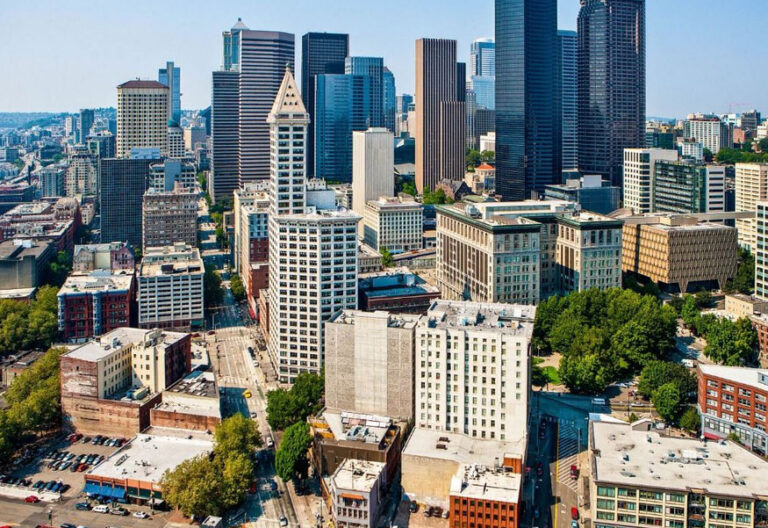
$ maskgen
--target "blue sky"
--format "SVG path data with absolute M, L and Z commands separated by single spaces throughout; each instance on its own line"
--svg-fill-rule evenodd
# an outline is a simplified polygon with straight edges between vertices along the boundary
M 82 0 L 40 0 L 33 2 L 7 2 L 0 25 L 0 111 L 74 111 L 81 107 L 115 106 L 116 85 L 134 77 L 155 78 L 158 67 L 173 59 L 182 69 L 182 105 L 184 109 L 206 107 L 210 100 L 210 74 L 221 62 L 221 31 L 231 27 L 240 15 L 250 28 L 288 31 L 297 35 L 297 57 L 299 61 L 300 36 L 307 31 L 350 32 L 352 54 L 382 56 L 396 77 L 398 93 L 413 91 L 414 40 L 420 37 L 457 38 L 460 60 L 468 60 L 471 39 L 482 36 L 493 36 L 493 0 L 217 0 L 133 0 L 129 2 Z M 647 114 L 677 117 L 693 111 L 736 112 L 755 107 L 768 113 L 768 69 L 766 65 L 767 44 L 759 27 L 768 19 L 767 0 L 647 0 Z M 559 0 L 559 24 L 561 29 L 575 29 L 579 0 Z

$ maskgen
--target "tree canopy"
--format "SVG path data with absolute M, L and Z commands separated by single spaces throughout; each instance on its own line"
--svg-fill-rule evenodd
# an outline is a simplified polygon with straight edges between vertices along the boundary
M 680 392 L 679 388 L 673 383 L 668 383 L 661 386 L 653 392 L 651 400 L 656 410 L 661 417 L 668 421 L 676 421 L 682 411 L 683 405 L 683 396 Z
M 534 345 L 544 351 L 556 351 L 562 354 L 559 373 L 564 384 L 572 391 L 582 393 L 600 393 L 611 383 L 621 378 L 638 373 L 649 361 L 665 358 L 673 348 L 677 324 L 675 310 L 671 307 L 662 305 L 656 297 L 627 290 L 616 289 L 602 290 L 592 289 L 582 292 L 574 292 L 564 297 L 556 296 L 542 302 L 537 311 L 534 329 Z
M 236 301 L 243 301 L 246 297 L 246 292 L 245 287 L 242 280 L 239 275 L 235 274 L 230 277 L 230 287 L 233 295 Z
M 671 383 L 675 385 L 686 400 L 695 394 L 697 387 L 697 381 L 695 376 L 683 365 L 667 361 L 661 361 L 658 360 L 649 362 L 642 370 L 637 390 L 639 394 L 645 397 L 650 398 L 657 389 L 666 384 Z
M 707 344 L 704 353 L 708 358 L 717 363 L 730 366 L 743 366 L 752 364 L 755 359 L 755 348 L 757 344 L 757 334 L 748 318 L 741 318 L 734 322 L 726 318 L 722 318 L 714 321 L 708 325 L 704 334 Z
M 58 333 L 58 302 L 57 298 L 58 288 L 50 286 L 43 286 L 38 290 L 36 298 L 29 304 L 19 301 L 7 299 L 0 300 L 0 355 L 31 349 L 47 349 L 54 341 Z
M 302 373 L 297 376 L 290 390 L 280 389 L 274 390 L 267 393 L 267 421 L 273 429 L 284 430 L 296 423 L 305 421 L 307 416 L 319 412 L 322 408 L 322 401 L 324 390 L 324 380 L 322 376 L 309 373 Z
M 737 292 L 749 295 L 754 291 L 755 275 L 755 258 L 747 249 L 739 248 L 739 262 L 736 277 L 728 281 L 725 290 L 729 293 Z
M 768 162 L 768 153 L 745 152 L 741 150 L 728 148 L 724 148 L 719 151 L 715 157 L 717 162 L 726 164 L 745 163 L 757 163 Z
M 426 205 L 437 205 L 454 203 L 452 199 L 446 196 L 445 192 L 442 188 L 435 191 L 431 191 L 425 188 L 423 196 L 422 203 Z
M 382 246 L 380 249 L 380 253 L 382 256 L 382 265 L 385 267 L 394 267 L 394 260 L 391 253 L 387 248 Z
M 305 422 L 297 422 L 286 429 L 279 447 L 275 456 L 275 469 L 278 476 L 285 481 L 287 481 L 295 477 L 305 477 L 308 469 L 308 463 L 306 455 L 307 451 L 312 439 L 309 433 L 309 425 Z
M 224 292 L 222 289 L 222 282 L 221 278 L 214 268 L 208 265 L 205 266 L 204 281 L 204 300 L 206 308 L 210 309 L 212 307 L 220 305 L 223 301 Z

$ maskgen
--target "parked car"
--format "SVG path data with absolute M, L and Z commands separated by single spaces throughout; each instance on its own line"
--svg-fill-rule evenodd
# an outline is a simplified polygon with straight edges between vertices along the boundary
M 411 501 L 409 505 L 409 510 L 411 513 L 415 513 L 417 512 L 419 507 L 417 502 L 415 501 Z
M 571 516 L 573 520 L 578 520 L 579 518 L 579 512 L 577 507 L 572 507 L 571 510 Z
M 37 496 L 33 495 L 29 495 L 31 496 L 27 496 L 24 500 L 26 503 L 30 503 L 34 504 L 39 502 L 40 500 Z
M 288 522 L 286 517 L 285 516 L 281 516 L 279 520 L 281 528 L 282 527 L 284 527 L 288 525 Z
M 140 511 L 136 511 L 135 513 L 134 511 L 133 517 L 141 519 L 145 519 L 149 518 L 149 514 L 145 513 L 147 512 Z
M 90 511 L 91 507 L 90 506 L 87 502 L 80 502 L 75 504 L 75 509 L 81 511 Z
M 110 513 L 110 508 L 106 505 L 100 505 L 102 504 L 95 506 L 92 510 L 93 512 L 106 514 Z
M 109 512 L 113 515 L 126 516 L 130 513 L 125 508 L 119 507 L 115 507 Z
M 570 468 L 570 475 L 572 479 L 574 479 L 578 478 L 578 469 L 576 465 L 571 465 Z
M 62 523 L 60 526 L 60 528 L 77 528 L 76 525 L 69 523 Z

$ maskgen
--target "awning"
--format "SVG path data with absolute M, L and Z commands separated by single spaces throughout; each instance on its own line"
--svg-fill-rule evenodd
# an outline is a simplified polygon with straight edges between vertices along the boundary
M 125 489 L 121 487 L 115 487 L 103 485 L 97 484 L 99 483 L 87 482 L 84 488 L 84 492 L 88 494 L 99 495 L 110 498 L 121 499 L 125 497 Z
M 346 493 L 341 493 L 340 496 L 345 499 L 352 500 L 356 500 L 361 501 L 365 498 L 361 495 Z
M 90 482 L 86 482 L 84 489 L 84 493 L 89 494 L 100 494 L 101 486 L 97 483 Z

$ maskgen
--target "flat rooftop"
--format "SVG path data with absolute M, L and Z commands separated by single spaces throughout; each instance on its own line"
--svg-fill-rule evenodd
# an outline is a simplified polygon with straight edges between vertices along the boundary
M 59 292 L 59 295 L 117 291 L 129 291 L 134 279 L 133 274 L 124 273 L 120 274 L 114 274 L 106 270 L 96 270 L 87 274 L 70 275 L 66 280 Z
M 361 274 L 358 277 L 359 290 L 365 293 L 368 298 L 393 297 L 407 296 L 428 295 L 432 294 L 439 297 L 440 293 L 439 289 L 413 273 L 406 267 L 397 267 L 383 271 Z
M 211 452 L 213 448 L 213 442 L 209 440 L 176 436 L 163 436 L 139 434 L 100 464 L 89 471 L 85 476 L 119 479 L 132 479 L 145 482 L 158 483 L 166 470 L 172 470 L 184 461 L 197 456 Z
M 170 387 L 165 390 L 169 393 L 182 394 L 204 398 L 218 398 L 218 394 L 215 381 L 215 377 L 213 373 L 209 371 L 203 371 L 197 370 L 190 373 Z
M 186 246 L 180 247 L 173 247 L 169 246 L 162 248 L 151 248 L 147 250 L 140 266 L 139 273 L 140 277 L 149 277 L 167 275 L 172 275 L 190 273 L 204 273 L 204 266 L 199 249 Z
M 364 243 L 360 242 L 358 245 L 358 251 L 361 256 L 372 258 L 381 258 L 382 256 L 378 251 Z
M 420 321 L 419 325 L 431 328 L 450 329 L 475 329 L 486 330 L 531 338 L 533 331 L 533 323 L 536 312 L 536 307 L 531 305 L 479 303 L 457 301 L 437 300 L 432 303 L 425 318 Z
M 519 499 L 522 486 L 522 475 L 498 468 L 472 464 L 462 464 L 457 473 L 452 479 L 450 489 L 450 495 L 475 499 L 517 503 Z
M 735 367 L 710 364 L 700 364 L 699 367 L 703 375 L 716 377 L 768 392 L 768 369 L 759 369 L 743 367 Z
M 391 418 L 387 417 L 344 411 L 340 413 L 326 412 L 322 415 L 334 436 L 337 441 L 351 441 L 361 442 L 374 445 L 379 445 L 384 438 L 387 432 L 393 423 Z
M 417 427 L 412 432 L 403 450 L 404 455 L 445 460 L 451 460 L 460 464 L 472 464 L 493 467 L 502 462 L 504 458 L 524 458 L 526 443 L 525 431 L 521 430 L 521 436 L 513 441 L 503 441 L 475 438 L 461 434 L 433 430 Z
M 644 420 L 631 425 L 603 422 L 590 422 L 590 448 L 593 459 L 593 480 L 598 483 L 604 483 L 687 492 L 693 490 L 702 493 L 735 497 L 755 497 L 759 491 L 765 496 L 765 475 L 768 470 L 768 462 L 733 442 L 705 442 L 695 439 L 665 437 L 652 430 L 644 430 L 649 421 Z
M 183 333 L 122 327 L 102 335 L 99 339 L 95 339 L 65 354 L 66 357 L 87 361 L 98 361 L 127 346 L 147 340 L 147 345 L 156 344 L 161 341 L 166 344 L 173 344 L 187 335 Z
M 332 475 L 331 480 L 335 489 L 340 490 L 345 490 L 369 493 L 379 479 L 384 468 L 385 464 L 381 462 L 357 460 L 358 459 L 345 459 Z
M 395 314 L 384 311 L 367 312 L 358 310 L 345 310 L 338 313 L 329 320 L 329 323 L 355 325 L 359 320 L 386 319 L 389 328 L 401 328 L 408 329 L 415 328 L 421 316 L 404 314 Z

